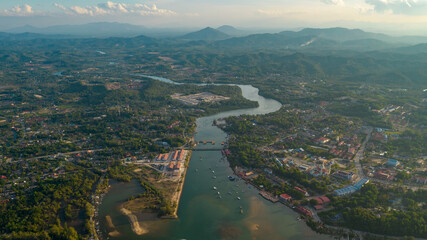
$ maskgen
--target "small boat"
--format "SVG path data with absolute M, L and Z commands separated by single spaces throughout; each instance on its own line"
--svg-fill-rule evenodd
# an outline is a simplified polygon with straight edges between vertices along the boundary
M 214 179 L 216 179 L 216 176 L 211 177 Z
M 227 193 L 231 195 L 233 193 L 229 192 Z
M 240 200 L 240 197 L 237 197 L 237 200 Z
M 216 171 L 212 170 L 212 173 L 215 174 L 215 172 Z
M 217 190 L 217 187 L 215 186 L 214 185 L 213 190 Z
M 222 196 L 220 195 L 217 197 L 220 199 L 222 199 Z
M 241 214 L 243 214 L 243 209 L 240 210 Z
M 218 195 L 220 195 L 220 192 L 217 192 Z
M 234 177 L 230 175 L 229 177 L 228 175 L 228 179 L 231 181 L 234 181 L 235 179 L 235 177 Z

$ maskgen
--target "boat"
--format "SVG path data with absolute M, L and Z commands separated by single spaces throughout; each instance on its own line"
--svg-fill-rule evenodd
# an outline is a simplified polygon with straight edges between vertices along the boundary
M 216 176 L 211 177 L 214 179 L 216 179 Z
M 243 214 L 243 209 L 240 209 L 241 214 Z
M 213 190 L 217 190 L 217 187 L 215 186 L 214 185 Z
M 237 200 L 240 200 L 240 197 L 237 197 Z
M 216 171 L 212 170 L 212 173 L 215 174 L 215 172 Z
M 230 181 L 234 181 L 235 179 L 235 177 L 234 177 L 230 175 L 229 174 L 228 178 Z
M 218 195 L 220 195 L 220 192 L 217 192 Z

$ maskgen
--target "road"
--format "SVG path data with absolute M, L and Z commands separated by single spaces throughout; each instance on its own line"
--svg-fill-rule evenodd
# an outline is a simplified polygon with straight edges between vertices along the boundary
M 71 151 L 73 152 L 59 153 L 59 152 L 55 154 L 48 155 L 35 157 L 31 158 L 27 158 L 26 160 L 35 160 L 43 158 L 51 157 L 55 157 L 56 155 L 61 154 L 66 155 L 75 154 L 91 151 L 91 152 L 95 152 L 104 150 L 106 149 L 87 149 L 87 150 Z
M 366 145 L 369 141 L 373 130 L 373 127 L 369 127 L 369 131 L 367 136 L 356 154 L 354 158 L 355 166 L 357 170 L 357 174 L 360 179 L 363 178 L 368 178 L 370 181 L 380 183 L 386 185 L 397 185 L 397 183 L 378 179 L 365 176 L 360 161 L 364 157 L 364 153 Z M 414 190 L 425 189 L 427 188 L 426 186 L 418 186 L 403 184 L 401 184 L 401 186 Z
M 364 152 L 366 145 L 370 139 L 373 129 L 373 127 L 369 127 L 369 130 L 367 136 L 363 142 L 361 146 L 356 154 L 354 158 L 355 165 L 357 170 L 357 173 L 360 178 L 364 178 L 366 177 L 363 171 L 362 167 L 360 163 L 360 160 L 363 159 L 364 155 Z

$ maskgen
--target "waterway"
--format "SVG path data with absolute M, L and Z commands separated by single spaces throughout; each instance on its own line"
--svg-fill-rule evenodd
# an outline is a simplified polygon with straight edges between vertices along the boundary
M 228 163 L 222 159 L 221 151 L 217 150 L 210 151 L 194 151 L 191 158 L 178 211 L 179 220 L 163 220 L 151 221 L 147 218 L 146 226 L 150 232 L 142 236 L 138 236 L 132 233 L 128 220 L 118 211 L 118 205 L 128 199 L 133 190 L 135 195 L 143 190 L 137 188 L 138 182 L 133 182 L 126 184 L 113 184 L 110 192 L 105 196 L 101 205 L 99 214 L 101 222 L 101 229 L 105 228 L 105 216 L 110 215 L 114 224 L 120 233 L 119 237 L 110 237 L 110 239 L 205 239 L 270 239 L 293 240 L 331 239 L 326 236 L 317 234 L 309 229 L 304 222 L 297 221 L 298 214 L 287 207 L 279 203 L 274 204 L 262 198 L 256 189 L 240 180 L 230 181 L 227 176 L 234 174 Z M 248 85 L 238 85 L 242 90 L 243 97 L 259 103 L 257 108 L 235 110 L 220 113 L 198 119 L 195 140 L 200 141 L 208 140 L 216 142 L 216 146 L 208 144 L 199 146 L 202 148 L 217 148 L 220 143 L 226 140 L 227 134 L 220 129 L 212 125 L 213 120 L 230 116 L 264 114 L 275 112 L 281 108 L 281 104 L 274 100 L 264 98 L 258 94 L 258 89 Z M 154 79 L 170 83 L 175 83 L 168 79 L 152 77 Z

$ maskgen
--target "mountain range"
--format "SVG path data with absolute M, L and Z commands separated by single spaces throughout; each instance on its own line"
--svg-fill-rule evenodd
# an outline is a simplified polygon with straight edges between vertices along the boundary
M 425 46 L 414 46 L 412 45 L 427 43 L 427 37 L 419 36 L 411 36 L 395 37 L 377 33 L 366 32 L 359 29 L 333 28 L 320 29 L 312 28 L 306 28 L 299 31 L 284 31 L 276 33 L 268 33 L 250 34 L 246 31 L 240 30 L 228 25 L 215 28 L 207 27 L 197 31 L 184 33 L 179 30 L 153 29 L 129 24 L 100 22 L 81 25 L 66 25 L 38 28 L 28 25 L 18 28 L 11 29 L 6 33 L 0 33 L 0 39 L 7 40 L 50 39 L 101 37 L 121 36 L 115 40 L 123 44 L 142 45 L 138 41 L 142 39 L 150 39 L 149 44 L 168 42 L 168 44 L 189 46 L 200 45 L 225 51 L 234 50 L 256 49 L 265 50 L 324 50 L 328 51 L 343 50 L 359 51 L 364 52 L 382 50 L 387 50 L 403 53 L 407 51 L 416 53 L 420 51 L 425 52 Z M 132 38 L 141 35 L 149 36 L 149 38 L 137 38 L 138 40 Z M 120 38 L 130 38 L 126 40 Z

